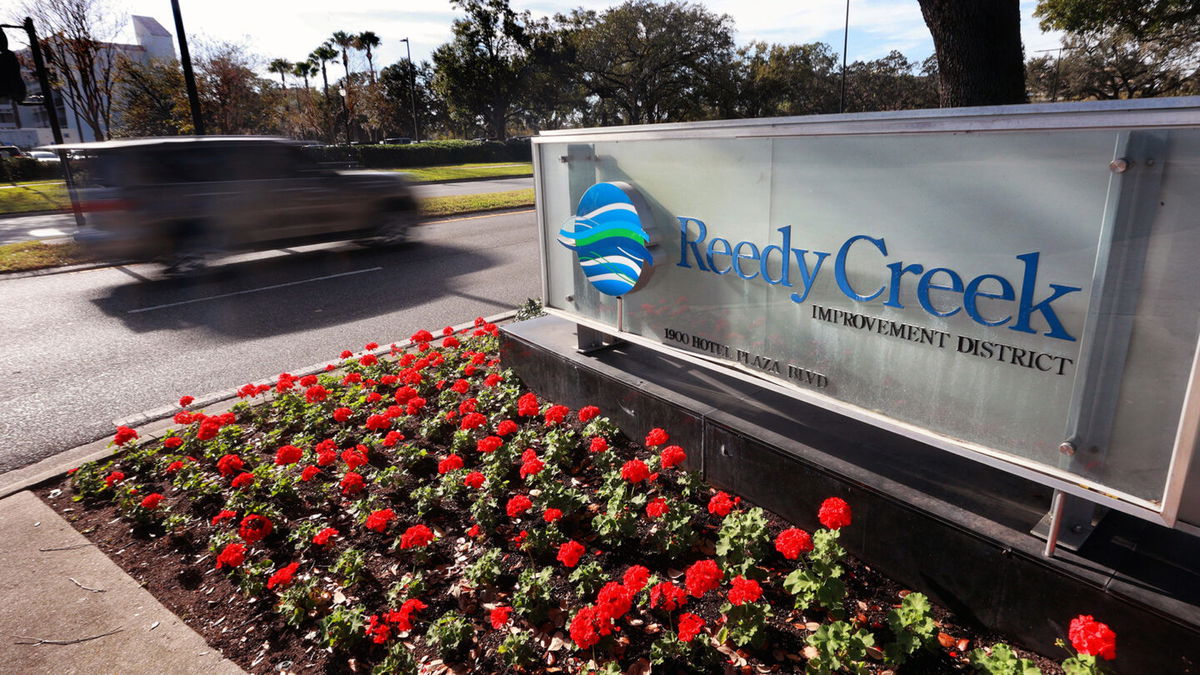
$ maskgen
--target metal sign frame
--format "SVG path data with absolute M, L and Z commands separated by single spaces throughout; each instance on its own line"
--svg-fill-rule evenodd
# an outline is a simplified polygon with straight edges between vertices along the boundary
M 1137 298 L 1125 282 L 1140 275 L 1146 247 L 1137 235 L 1142 220 L 1136 196 L 1156 189 L 1163 168 L 1143 158 L 1161 157 L 1162 136 L 1157 130 L 1200 127 L 1200 96 L 1179 98 L 970 108 L 740 120 L 546 131 L 532 139 L 543 297 L 547 312 L 573 322 L 582 328 L 617 337 L 691 363 L 726 373 L 768 389 L 1023 477 L 1077 497 L 1166 526 L 1175 526 L 1190 463 L 1200 434 L 1200 339 L 1194 351 L 1161 502 L 1120 492 L 1072 472 L 1070 456 L 1057 468 L 948 436 L 810 390 L 795 388 L 763 377 L 745 367 L 689 352 L 553 306 L 550 300 L 547 272 L 547 225 L 545 221 L 543 145 L 648 140 L 782 138 L 812 136 L 1056 130 L 1111 130 L 1119 132 L 1114 152 L 1110 184 L 1085 330 L 1093 339 L 1085 342 L 1064 436 L 1073 454 L 1076 445 L 1103 447 L 1108 431 L 1104 424 L 1094 424 L 1116 406 L 1109 377 L 1103 376 L 1103 364 L 1123 363 L 1132 323 L 1126 310 Z M 1139 171 L 1125 172 L 1133 164 Z

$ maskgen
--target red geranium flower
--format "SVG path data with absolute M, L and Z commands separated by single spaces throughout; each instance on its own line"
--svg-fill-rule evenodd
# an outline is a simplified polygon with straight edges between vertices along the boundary
M 836 497 L 830 497 L 823 502 L 818 513 L 818 518 L 822 525 L 829 529 L 839 529 L 851 524 L 851 511 L 849 506 L 843 499 Z
M 255 484 L 255 478 L 254 474 L 247 472 L 243 472 L 234 478 L 231 484 L 232 488 L 239 489 Z
M 305 393 L 306 401 L 310 403 L 324 401 L 327 399 L 329 391 L 321 385 L 315 385 L 308 388 Z
M 562 423 L 571 410 L 567 406 L 559 405 L 553 405 L 547 409 L 544 415 L 544 420 L 547 425 L 553 425 Z
M 596 645 L 600 641 L 601 636 L 596 627 L 597 617 L 596 607 L 584 607 L 579 610 L 571 622 L 569 632 L 572 639 L 580 649 L 586 650 Z
M 512 420 L 503 420 L 496 426 L 496 434 L 499 436 L 506 436 L 519 430 L 519 426 Z
M 180 460 L 176 460 L 168 464 L 165 470 L 168 474 L 172 474 L 177 472 L 184 467 L 184 463 Z
M 386 617 L 387 621 L 397 624 L 401 631 L 408 631 L 412 629 L 411 619 L 414 612 L 427 608 L 426 604 L 416 598 L 407 600 L 403 603 L 399 610 L 387 613 Z
M 649 578 L 649 569 L 640 565 L 633 565 L 625 573 L 622 580 L 625 586 L 635 593 L 641 591 L 645 586 Z
M 689 642 L 697 636 L 706 623 L 701 617 L 690 613 L 684 613 L 679 616 L 679 626 L 678 633 L 679 639 L 683 642 Z
M 221 569 L 224 564 L 230 567 L 240 567 L 244 561 L 246 548 L 243 544 L 234 542 L 227 545 L 218 556 L 216 562 L 216 569 Z
M 491 373 L 485 377 L 484 382 L 484 386 L 490 388 L 495 386 L 502 381 L 502 377 L 495 373 Z
M 736 606 L 749 602 L 755 602 L 762 596 L 762 589 L 757 581 L 747 579 L 740 575 L 734 577 L 731 583 L 731 588 L 727 595 L 730 603 Z
M 608 442 L 602 437 L 593 437 L 590 442 L 589 449 L 590 453 L 598 453 L 603 452 L 608 449 Z
M 173 420 L 176 424 L 185 425 L 191 424 L 194 420 L 195 416 L 191 413 L 186 411 L 182 411 L 175 414 Z
M 372 341 L 367 343 L 364 348 L 367 350 L 374 350 L 378 348 L 379 347 L 378 343 Z
M 373 643 L 378 644 L 385 644 L 390 637 L 391 633 L 391 627 L 377 615 L 370 615 L 368 619 L 368 624 L 366 628 L 366 634 L 371 638 Z
M 303 450 L 293 445 L 284 445 L 277 450 L 275 457 L 275 465 L 289 465 L 298 462 L 301 458 L 303 454 Z
M 521 465 L 519 474 L 522 479 L 525 479 L 530 476 L 540 473 L 544 469 L 545 465 L 536 455 L 525 460 Z
M 244 464 L 240 457 L 234 454 L 226 454 L 219 459 L 217 463 L 218 472 L 223 476 L 228 476 L 241 471 L 244 467 Z
M 586 551 L 585 547 L 581 544 L 572 540 L 561 545 L 556 557 L 563 565 L 569 568 L 575 567 L 578 563 L 581 557 Z
M 477 441 L 477 451 L 483 453 L 488 453 L 493 452 L 503 445 L 503 439 L 497 436 L 488 436 Z
M 661 605 L 665 611 L 673 611 L 684 605 L 687 600 L 687 592 L 668 581 L 663 581 L 651 588 L 650 595 L 650 607 L 655 608 Z
M 668 505 L 664 497 L 659 497 L 647 504 L 646 511 L 647 515 L 652 518 L 657 518 L 665 515 L 668 511 Z
M 499 606 L 490 611 L 490 623 L 494 629 L 499 630 L 509 623 L 512 607 Z
M 303 469 L 300 477 L 301 481 L 306 482 L 310 481 L 320 473 L 320 468 L 316 466 L 310 465 Z
M 422 343 L 430 342 L 433 338 L 432 334 L 429 331 L 422 329 L 413 334 L 410 338 L 411 342 Z
M 736 502 L 725 492 L 719 490 L 710 500 L 707 508 L 710 513 L 721 517 L 727 516 L 732 509 Z
M 373 354 L 364 354 L 359 360 L 360 365 L 365 366 L 369 366 L 378 364 L 378 358 Z
M 192 403 L 196 399 L 194 397 L 189 395 L 185 395 L 179 399 L 178 403 L 180 408 L 186 407 Z
M 460 429 L 472 429 L 484 426 L 487 421 L 486 417 L 479 413 L 474 412 L 463 415 L 460 425 Z
M 371 513 L 366 520 L 365 525 L 368 529 L 381 533 L 385 531 L 390 521 L 396 516 L 392 509 L 381 509 Z
M 463 395 L 469 391 L 470 385 L 468 381 L 464 379 L 458 379 L 451 387 L 452 390 Z
M 389 431 L 381 445 L 384 447 L 392 447 L 398 444 L 398 442 L 405 439 L 405 436 L 401 433 L 397 431 Z
M 634 459 L 625 463 L 621 470 L 621 474 L 622 478 L 632 483 L 637 483 L 645 480 L 649 477 L 650 473 L 648 466 L 641 459 Z
M 477 471 L 472 471 L 463 478 L 464 485 L 474 489 L 479 489 L 485 483 L 485 475 Z
M 467 534 L 471 537 L 478 537 L 482 532 L 482 531 L 478 523 L 472 525 L 472 527 L 468 529 Z
M 159 493 L 151 493 L 143 498 L 140 504 L 142 508 L 153 509 L 157 508 L 164 497 Z
M 685 571 L 685 585 L 689 593 L 694 597 L 702 597 L 705 593 L 718 587 L 724 574 L 714 560 L 701 560 L 694 563 Z
M 531 392 L 523 395 L 518 399 L 518 415 L 523 417 L 528 416 L 533 416 L 538 414 L 540 408 L 538 404 L 536 395 Z
M 351 416 L 353 412 L 350 408 L 340 407 L 333 412 L 333 419 L 338 422 L 345 422 Z
M 318 377 L 314 374 L 307 374 L 299 379 L 299 384 L 304 387 L 310 387 L 318 383 Z
M 1097 656 L 1106 660 L 1113 660 L 1116 656 L 1115 633 L 1105 624 L 1094 620 L 1092 615 L 1080 615 L 1072 620 L 1069 627 L 1069 638 L 1073 647 L 1081 654 Z
M 654 428 L 649 432 L 645 438 L 645 445 L 652 447 L 666 443 L 669 439 L 668 433 L 664 430 L 660 428 Z
M 339 532 L 334 528 L 330 527 L 326 527 L 316 534 L 313 538 L 313 543 L 320 546 L 323 546 L 327 545 L 332 537 L 338 536 Z
M 665 447 L 660 456 L 661 464 L 661 468 L 665 469 L 673 467 L 681 463 L 686 459 L 687 455 L 681 447 L 676 445 Z
M 346 449 L 341 453 L 341 457 L 346 463 L 349 469 L 354 469 L 367 463 L 368 461 L 364 453 L 359 449 Z M 365 450 L 365 446 L 360 446 L 357 447 Z
M 215 526 L 220 522 L 224 520 L 236 518 L 237 514 L 236 511 L 230 510 L 223 510 L 211 519 L 211 524 Z
M 278 570 L 271 575 L 267 583 L 267 588 L 272 589 L 279 585 L 282 588 L 291 584 L 297 571 L 299 566 L 299 562 L 293 562 L 288 565 Z
M 264 516 L 256 514 L 250 514 L 243 519 L 239 527 L 239 535 L 247 544 L 253 544 L 261 540 L 270 535 L 273 530 L 273 525 L 271 521 Z
M 599 617 L 610 622 L 617 620 L 624 616 L 632 606 L 634 591 L 617 582 L 609 582 L 598 593 L 596 608 Z
M 117 446 L 122 446 L 126 443 L 139 437 L 137 432 L 133 429 L 124 425 L 118 427 L 114 436 L 113 441 Z
M 399 546 L 401 550 L 426 546 L 431 543 L 434 537 L 433 533 L 429 528 L 424 525 L 418 524 L 409 528 L 402 534 Z
M 461 457 L 455 454 L 452 454 L 447 457 L 438 463 L 438 470 L 439 474 L 445 474 L 449 472 L 463 468 L 464 463 Z
M 163 444 L 166 448 L 173 449 L 177 448 L 183 445 L 184 441 L 181 437 L 173 436 L 164 439 Z
M 340 482 L 340 486 L 344 495 L 356 494 L 364 489 L 365 485 L 363 477 L 359 474 L 352 471 L 348 471 Z
M 600 414 L 600 410 L 597 406 L 591 405 L 582 407 L 578 412 L 578 418 L 581 423 L 586 423 Z
M 786 559 L 793 560 L 798 558 L 800 554 L 812 551 L 814 547 L 811 536 L 804 530 L 797 528 L 789 528 L 782 531 L 777 537 L 775 543 L 775 547 Z
M 373 431 L 380 431 L 388 428 L 392 425 L 392 419 L 384 415 L 376 414 L 372 414 L 366 419 L 366 428 Z
M 563 516 L 563 512 L 561 510 L 554 508 L 547 508 L 542 515 L 545 522 L 550 523 L 557 521 Z
M 531 508 L 532 504 L 531 500 L 526 495 L 516 495 L 507 502 L 506 509 L 507 515 L 511 518 L 516 518 Z

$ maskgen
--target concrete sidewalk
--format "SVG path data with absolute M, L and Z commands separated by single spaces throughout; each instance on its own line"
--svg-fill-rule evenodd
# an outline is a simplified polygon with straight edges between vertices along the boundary
M 0 672 L 73 674 L 124 673 L 197 673 L 233 674 L 245 672 L 208 645 L 201 636 L 186 625 L 30 491 L 22 491 L 0 500 L 0 594 L 6 600 L 0 610 L 0 638 L 5 656 Z

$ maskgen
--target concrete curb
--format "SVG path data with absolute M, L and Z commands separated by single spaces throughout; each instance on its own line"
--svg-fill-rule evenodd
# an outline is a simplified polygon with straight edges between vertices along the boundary
M 106 435 L 99 439 L 44 459 L 31 465 L 0 474 L 0 499 L 37 485 L 82 464 L 118 454 L 120 449 L 111 447 L 111 437 Z M 113 421 L 114 426 L 127 426 L 137 429 L 141 438 L 159 438 L 170 428 L 174 427 L 173 416 L 182 409 L 169 405 L 148 410 Z M 189 410 L 206 409 L 207 414 L 219 414 L 225 412 L 238 402 L 237 387 L 197 396 Z M 289 371 L 295 377 L 326 372 L 328 361 Z M 484 317 L 487 323 L 498 323 L 515 318 L 516 309 Z M 378 357 L 390 353 L 391 344 L 370 351 Z M 395 343 L 397 350 L 410 349 L 415 343 L 409 340 Z M 471 321 L 452 326 L 456 332 L 473 327 L 475 322 Z M 275 384 L 276 378 L 261 380 L 252 384 Z M 360 357 L 368 352 L 362 351 L 350 358 Z
M 44 210 L 19 212 L 12 212 L 0 213 L 0 220 L 16 218 L 49 215 L 60 214 L 65 215 L 72 212 L 66 209 L 48 209 Z

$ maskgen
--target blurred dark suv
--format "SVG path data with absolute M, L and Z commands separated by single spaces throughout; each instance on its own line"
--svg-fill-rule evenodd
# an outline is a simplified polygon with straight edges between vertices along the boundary
M 281 138 L 212 136 L 133 139 L 69 145 L 86 225 L 75 234 L 76 241 L 98 257 L 109 259 L 155 260 L 165 263 L 169 272 L 183 273 L 202 267 L 211 256 L 230 251 L 260 249 L 344 239 L 388 245 L 402 243 L 417 220 L 418 203 L 407 180 L 393 172 L 341 171 L 324 168 L 307 159 L 300 144 Z

